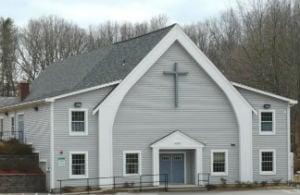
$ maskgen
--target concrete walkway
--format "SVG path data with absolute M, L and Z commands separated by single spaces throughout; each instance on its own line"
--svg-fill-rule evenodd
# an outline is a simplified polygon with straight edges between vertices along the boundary
M 133 195 L 137 194 L 142 195 L 197 195 L 195 194 L 204 195 L 300 195 L 300 189 L 283 189 L 281 190 L 259 190 L 239 191 L 231 191 L 221 192 L 217 191 L 203 192 L 171 192 L 151 193 L 117 193 L 117 195 Z

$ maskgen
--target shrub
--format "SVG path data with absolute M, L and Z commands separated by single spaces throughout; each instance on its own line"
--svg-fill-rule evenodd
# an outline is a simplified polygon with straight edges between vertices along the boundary
M 272 182 L 273 180 L 273 184 L 277 186 L 281 183 L 282 179 L 273 179 Z
M 215 185 L 209 184 L 207 186 L 206 184 L 206 188 L 209 192 L 209 190 L 213 190 L 217 188 Z
M 0 155 L 22 155 L 33 154 L 33 149 L 31 145 L 29 145 L 21 143 L 16 139 L 10 139 L 12 140 L 2 141 L 0 144 Z
M 262 181 L 261 184 L 261 186 L 265 187 L 266 186 L 268 182 L 266 181 Z
M 235 181 L 235 187 L 240 188 L 242 187 L 242 183 L 239 181 Z

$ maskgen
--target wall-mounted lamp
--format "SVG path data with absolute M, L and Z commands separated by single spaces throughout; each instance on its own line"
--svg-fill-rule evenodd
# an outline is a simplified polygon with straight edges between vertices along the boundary
M 35 106 L 34 109 L 36 111 L 40 110 L 39 109 L 38 106 Z
M 5 112 L 5 115 L 8 116 L 8 112 Z
M 265 109 L 270 109 L 271 107 L 271 105 L 269 104 L 264 104 L 263 107 Z
M 237 145 L 233 143 L 229 144 L 233 147 L 235 147 Z
M 82 103 L 80 102 L 75 102 L 74 105 L 75 108 L 80 108 L 82 105 Z

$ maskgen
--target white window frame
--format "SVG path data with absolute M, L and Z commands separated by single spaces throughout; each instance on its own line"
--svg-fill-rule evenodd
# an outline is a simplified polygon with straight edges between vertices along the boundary
M 73 108 L 69 109 L 69 135 L 74 136 L 87 136 L 88 134 L 88 109 L 82 108 Z M 76 132 L 72 131 L 72 112 L 74 111 L 83 111 L 84 113 L 85 120 L 84 122 L 85 124 L 84 123 L 85 131 L 83 132 Z
M 259 169 L 260 175 L 276 175 L 276 150 L 274 149 L 262 149 L 260 150 L 259 151 Z M 262 171 L 262 153 L 265 152 L 273 152 L 273 171 Z
M 140 150 L 129 150 L 127 151 L 123 151 L 123 176 L 137 176 L 142 174 L 142 154 Z M 134 174 L 127 174 L 126 171 L 126 154 L 133 154 L 131 153 L 138 154 L 138 173 Z
M 211 176 L 228 176 L 228 150 L 224 149 L 213 149 L 215 150 L 211 150 Z M 213 154 L 215 153 L 219 153 L 221 152 L 225 153 L 225 172 L 214 172 L 213 169 Z
M 275 135 L 276 131 L 276 116 L 275 112 L 276 114 L 275 110 L 259 110 L 259 135 Z M 272 113 L 272 131 L 270 132 L 262 131 L 262 129 L 260 128 L 262 128 L 261 124 L 262 122 L 261 118 L 262 120 L 261 115 L 263 113 Z
M 77 179 L 78 178 L 88 178 L 89 173 L 88 164 L 88 151 L 70 151 L 69 154 L 69 178 L 73 179 L 73 178 Z M 72 172 L 72 155 L 74 154 L 84 154 L 85 156 L 85 174 L 83 175 L 73 175 Z

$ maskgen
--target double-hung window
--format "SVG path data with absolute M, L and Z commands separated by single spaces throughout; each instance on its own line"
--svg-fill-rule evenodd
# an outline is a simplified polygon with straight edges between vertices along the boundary
M 227 169 L 228 165 L 228 154 L 227 150 L 212 150 L 211 153 L 211 175 L 216 176 L 223 176 L 227 175 L 228 171 Z
M 123 156 L 123 173 L 125 176 L 136 175 L 140 175 L 141 173 L 141 152 L 139 151 L 124 151 Z
M 276 173 L 276 154 L 275 150 L 261 150 L 259 151 L 260 159 L 260 174 L 263 175 L 275 175 Z
M 271 135 L 275 134 L 275 111 L 273 110 L 261 110 L 259 113 L 259 130 L 261 135 Z
M 86 152 L 70 152 L 70 178 L 87 178 L 88 176 L 88 153 Z
M 70 135 L 87 135 L 88 133 L 88 128 L 87 109 L 70 109 L 69 115 L 69 122 L 70 120 L 69 129 Z

